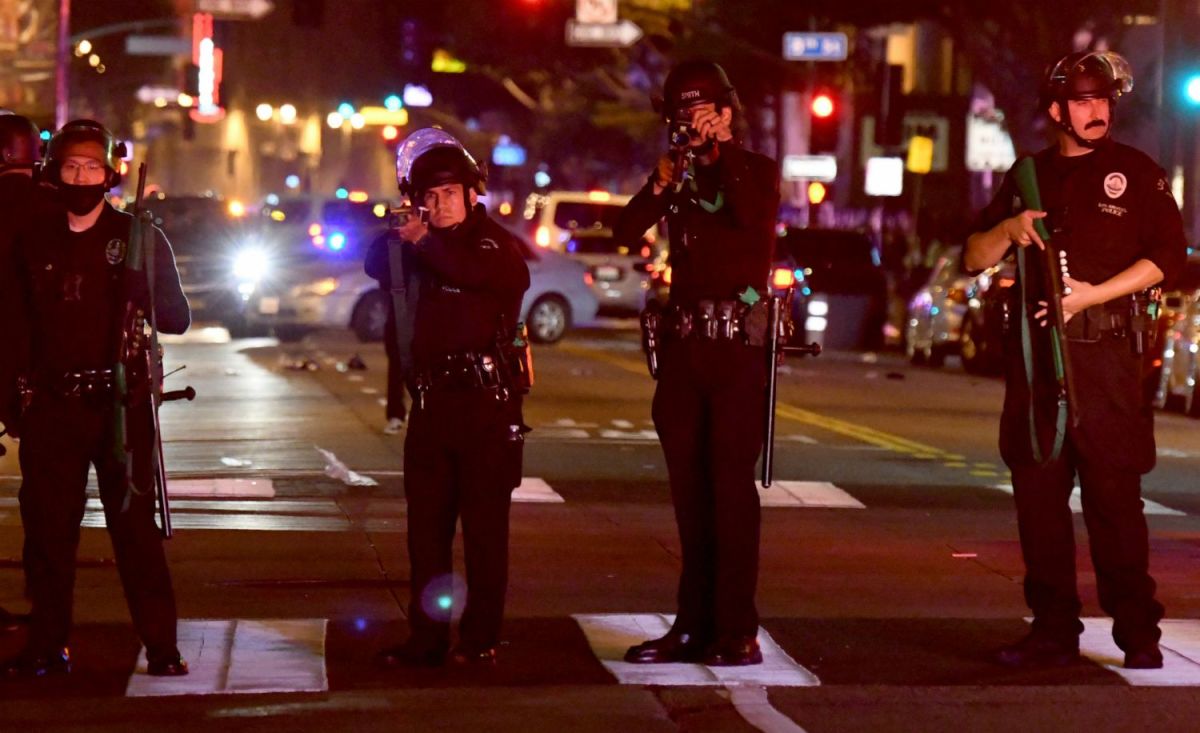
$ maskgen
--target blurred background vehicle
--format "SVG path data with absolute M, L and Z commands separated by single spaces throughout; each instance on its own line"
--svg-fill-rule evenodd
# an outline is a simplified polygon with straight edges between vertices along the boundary
M 361 254 L 345 262 L 328 262 L 325 270 L 311 269 L 307 280 L 295 281 L 289 288 L 272 291 L 278 304 L 271 315 L 259 314 L 256 319 L 269 322 L 281 340 L 297 338 L 319 328 L 350 328 L 362 342 L 370 342 L 383 340 L 391 295 L 379 288 L 378 282 L 364 274 Z M 520 320 L 525 321 L 531 340 L 540 343 L 554 343 L 562 339 L 572 325 L 592 322 L 597 314 L 598 302 L 590 287 L 591 275 L 587 267 L 560 253 L 532 247 L 518 235 L 518 241 L 530 271 L 531 284 L 523 299 Z
M 1200 280 L 1200 258 L 1191 257 L 1188 261 L 1183 273 L 1171 291 L 1164 292 L 1159 324 L 1161 350 L 1154 354 L 1159 363 L 1152 376 L 1156 376 L 1156 388 L 1153 393 L 1153 403 L 1156 407 L 1181 411 L 1192 417 L 1200 417 L 1200 395 L 1197 391 L 1200 380 Z M 1151 362 L 1148 366 L 1153 370 L 1155 365 Z
M 338 278 L 360 270 L 367 245 L 386 230 L 389 202 L 369 200 L 352 192 L 346 198 L 285 200 L 267 204 L 260 215 L 262 225 L 256 239 L 245 244 L 235 254 L 232 266 L 240 308 L 226 323 L 233 336 L 256 335 L 271 329 L 280 340 L 297 340 L 321 322 L 319 313 L 306 309 L 313 305 L 308 296 L 320 298 L 332 291 Z
M 601 315 L 618 316 L 636 316 L 645 307 L 650 289 L 651 273 L 666 260 L 665 252 L 653 241 L 647 237 L 638 242 L 619 242 L 614 239 L 612 229 L 581 229 L 572 232 L 565 245 L 565 254 L 587 266 L 592 276 L 592 289 L 597 295 Z
M 575 232 L 593 230 L 613 230 L 620 212 L 632 197 L 627 195 L 616 195 L 600 190 L 587 191 L 551 191 L 543 193 L 532 193 L 527 197 L 523 217 L 526 222 L 527 234 L 538 248 L 566 252 L 568 241 Z
M 1016 282 L 1016 265 L 1005 260 L 971 279 L 966 290 L 966 309 L 961 322 L 958 349 L 964 369 L 969 373 L 982 375 L 999 374 L 1002 370 L 1005 322 L 1011 288 Z
M 941 367 L 947 355 L 959 353 L 961 331 L 968 308 L 967 293 L 974 279 L 961 270 L 961 248 L 953 247 L 938 258 L 928 280 L 910 299 L 907 309 L 905 336 L 905 353 L 911 363 Z
M 887 306 L 887 284 L 876 250 L 866 233 L 847 230 L 787 227 L 781 229 L 776 247 L 776 270 L 789 267 L 797 274 L 798 297 L 793 301 L 793 317 L 797 325 L 797 338 L 809 342 L 817 342 L 827 349 L 879 349 L 882 345 Z

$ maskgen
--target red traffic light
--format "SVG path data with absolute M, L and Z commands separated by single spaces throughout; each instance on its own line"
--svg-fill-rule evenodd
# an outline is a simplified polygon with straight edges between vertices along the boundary
M 823 119 L 831 117 L 835 111 L 835 103 L 833 97 L 827 93 L 819 93 L 813 97 L 811 104 L 811 110 L 813 115 L 818 118 Z

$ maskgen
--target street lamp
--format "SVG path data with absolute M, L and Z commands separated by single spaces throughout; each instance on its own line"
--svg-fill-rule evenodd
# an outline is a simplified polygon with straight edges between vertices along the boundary
M 281 123 L 289 125 L 295 122 L 297 115 L 297 111 L 294 105 L 290 104 L 284 104 L 279 109 Z
M 265 122 L 270 120 L 273 115 L 273 108 L 270 104 L 262 103 L 257 106 L 255 112 L 258 119 Z

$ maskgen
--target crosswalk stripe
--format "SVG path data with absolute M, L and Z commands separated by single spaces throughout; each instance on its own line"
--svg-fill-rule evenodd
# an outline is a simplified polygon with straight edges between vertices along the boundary
M 329 688 L 325 662 L 326 619 L 208 620 L 181 619 L 178 623 L 178 646 L 190 669 L 189 675 L 179 677 L 152 677 L 148 675 L 145 648 L 140 652 L 135 673 L 130 677 L 126 690 L 127 697 L 286 692 L 326 692 Z
M 803 481 L 774 481 L 770 488 L 763 488 L 761 482 L 757 483 L 761 507 L 842 508 L 866 508 L 863 504 L 844 490 L 829 482 Z
M 1123 667 L 1123 653 L 1116 646 L 1112 638 L 1112 620 L 1108 618 L 1082 618 L 1085 629 L 1080 638 L 1080 650 L 1083 655 L 1124 678 L 1127 683 L 1134 686 L 1200 686 L 1200 619 L 1169 619 L 1161 622 L 1162 638 L 1159 643 L 1164 657 L 1163 669 L 1157 670 L 1130 670 Z
M 193 479 L 176 479 L 167 481 L 168 496 L 243 497 L 270 498 L 275 496 L 275 489 L 272 479 L 208 478 L 197 478 Z
M 525 477 L 518 488 L 512 492 L 512 501 L 523 503 L 565 503 L 564 498 L 550 487 L 548 483 L 542 479 Z
M 674 620 L 674 616 L 661 614 L 573 614 L 597 658 L 621 684 L 644 685 L 705 686 L 766 685 L 777 687 L 803 687 L 820 685 L 820 681 L 814 674 L 797 663 L 781 649 L 763 628 L 758 629 L 758 641 L 763 654 L 763 664 L 738 667 L 710 667 L 699 664 L 664 664 L 642 665 L 626 663 L 622 660 L 627 647 L 666 634 Z
M 1148 499 L 1143 499 L 1144 507 L 1144 513 L 1148 515 L 1179 516 L 1186 516 L 1185 512 L 1168 507 Z M 1080 489 L 1077 485 L 1071 494 L 1069 502 L 1073 513 L 1082 513 L 1082 506 Z M 1010 494 L 1014 492 L 1011 484 L 997 484 L 990 488 Z

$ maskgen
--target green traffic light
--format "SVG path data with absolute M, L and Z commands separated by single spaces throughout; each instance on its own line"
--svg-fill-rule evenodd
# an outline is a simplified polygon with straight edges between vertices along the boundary
M 1200 106 L 1200 74 L 1193 74 L 1187 78 L 1184 91 L 1187 101 L 1194 106 Z

